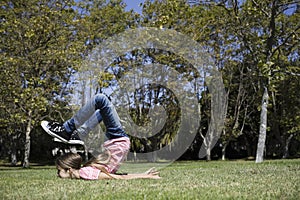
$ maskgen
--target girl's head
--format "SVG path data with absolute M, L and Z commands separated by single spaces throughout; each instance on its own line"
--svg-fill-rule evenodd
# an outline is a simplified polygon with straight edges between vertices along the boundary
M 56 163 L 56 167 L 58 171 L 57 173 L 60 178 L 77 178 L 73 176 L 73 170 L 77 170 L 80 169 L 82 161 L 82 157 L 78 154 L 71 153 L 67 153 L 57 158 Z
M 79 154 L 69 153 L 68 153 L 61 156 L 56 159 L 56 163 L 57 173 L 60 178 L 80 178 L 78 173 L 76 172 L 81 168 L 82 162 L 82 158 Z M 106 169 L 103 165 L 107 165 L 110 161 L 111 155 L 109 151 L 106 151 L 101 153 L 95 157 L 91 158 L 84 166 L 84 167 L 89 166 L 91 166 L 99 169 L 104 172 L 108 173 Z

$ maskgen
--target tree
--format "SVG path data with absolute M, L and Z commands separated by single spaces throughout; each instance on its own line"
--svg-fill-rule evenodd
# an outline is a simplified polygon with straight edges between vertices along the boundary
M 76 33 L 74 29 L 76 21 L 76 11 L 72 8 L 74 1 L 42 1 L 38 0 L 28 1 L 1 1 L 1 26 L 0 30 L 1 38 L 0 48 L 1 54 L 1 93 L 1 108 L 7 118 L 1 118 L 4 122 L 5 126 L 15 130 L 19 129 L 25 136 L 23 167 L 29 167 L 30 143 L 30 134 L 32 129 L 47 112 L 51 113 L 53 108 L 61 110 L 55 107 L 57 100 L 61 100 L 67 92 L 70 80 L 70 76 L 78 63 L 80 56 L 78 49 L 82 44 L 77 39 Z
M 272 0 L 274 1 L 262 1 L 258 3 L 254 0 L 249 2 L 248 12 L 253 16 L 253 14 L 261 19 L 261 26 L 257 26 L 257 32 L 261 32 L 261 38 L 266 38 L 258 45 L 262 47 L 261 51 L 257 51 L 258 55 L 256 61 L 261 79 L 260 83 L 265 91 L 263 96 L 261 114 L 261 121 L 259 138 L 261 138 L 258 145 L 256 162 L 262 162 L 263 158 L 263 152 L 265 148 L 265 141 L 267 128 L 266 120 L 268 111 L 265 103 L 268 103 L 268 96 L 266 93 L 270 90 L 272 98 L 272 106 L 276 107 L 276 101 L 275 94 L 276 90 L 272 89 L 276 87 L 276 78 L 278 75 L 273 75 L 277 70 L 282 71 L 287 67 L 281 64 L 282 59 L 288 59 L 288 56 L 292 54 L 295 50 L 294 45 L 299 45 L 299 41 L 292 38 L 298 34 L 300 29 L 300 26 L 293 22 L 294 16 L 289 17 L 285 12 L 291 4 L 296 4 L 296 2 Z M 279 134 L 279 127 L 274 123 L 272 129 L 275 133 Z M 276 108 L 274 112 L 276 116 L 277 114 Z M 288 29 L 283 29 L 284 26 Z
M 261 112 L 260 134 L 262 139 L 259 146 L 259 151 L 264 153 L 265 145 L 266 131 L 272 129 L 271 134 L 269 138 L 275 137 L 281 143 L 280 128 L 278 108 L 282 106 L 277 102 L 276 97 L 282 91 L 276 90 L 279 84 L 279 80 L 283 80 L 288 77 L 295 68 L 291 61 L 291 57 L 299 58 L 295 47 L 299 45 L 299 40 L 296 39 L 299 32 L 299 25 L 295 23 L 295 19 L 298 15 L 292 8 L 296 6 L 297 1 L 256 1 L 252 0 L 248 1 L 188 1 L 196 7 L 204 5 L 208 13 L 204 21 L 209 22 L 207 26 L 208 34 L 202 34 L 203 38 L 202 41 L 207 41 L 207 45 L 211 47 L 215 55 L 216 61 L 221 66 L 229 96 L 229 101 L 234 103 L 228 106 L 228 115 L 227 124 L 225 128 L 226 132 L 224 139 L 225 144 L 234 134 L 235 130 L 243 130 L 245 124 L 253 125 L 255 123 L 256 109 Z M 243 105 L 238 98 L 233 102 L 234 97 L 241 97 L 240 89 L 236 88 L 229 88 L 235 85 L 229 84 L 230 79 L 247 90 Z M 263 97 L 264 90 L 271 95 L 264 95 L 265 98 L 261 101 L 256 98 L 259 96 Z M 239 70 L 235 67 L 242 69 L 237 76 L 231 76 Z M 269 116 L 268 120 L 270 127 L 266 126 L 267 112 Z M 272 111 L 267 110 L 271 105 Z M 266 106 L 265 102 L 271 103 Z M 196 30 L 201 30 L 199 26 Z M 274 148 L 269 150 L 274 152 Z M 249 118 L 252 112 L 252 118 Z M 245 121 L 239 119 L 248 119 Z M 272 101 L 268 101 L 270 97 Z M 258 102 L 262 102 L 260 106 Z

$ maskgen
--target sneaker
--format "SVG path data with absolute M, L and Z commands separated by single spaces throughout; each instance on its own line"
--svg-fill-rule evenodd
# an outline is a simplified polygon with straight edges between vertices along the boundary
M 48 134 L 57 139 L 61 142 L 68 144 L 79 144 L 83 145 L 84 143 L 80 138 L 78 135 L 79 134 L 75 131 L 71 134 L 67 132 L 66 131 L 63 125 L 57 122 L 54 122 L 42 121 L 41 124 L 42 127 Z
M 67 144 L 76 145 L 84 145 L 84 141 L 82 141 L 79 137 L 77 133 L 72 133 L 71 137 L 69 138 L 71 139 L 66 142 L 56 137 L 53 138 L 53 141 Z
M 71 134 L 70 141 L 69 139 L 68 144 L 75 144 L 84 145 L 84 143 L 79 136 L 78 132 L 76 130 Z

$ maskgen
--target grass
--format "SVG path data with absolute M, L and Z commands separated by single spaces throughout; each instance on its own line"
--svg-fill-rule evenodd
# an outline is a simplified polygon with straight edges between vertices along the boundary
M 33 167 L 29 169 L 25 169 L 4 167 L 0 167 L 0 199 L 77 199 L 154 199 L 243 199 L 299 199 L 300 195 L 300 160 L 279 160 L 265 161 L 260 164 L 256 164 L 252 161 L 214 161 L 210 162 L 198 161 L 176 162 L 160 170 L 163 179 L 157 180 L 103 180 L 95 181 L 73 180 L 64 180 L 56 177 L 56 171 L 54 166 Z M 123 171 L 134 172 L 140 172 L 146 166 L 143 164 L 136 164 L 128 163 L 121 167 Z

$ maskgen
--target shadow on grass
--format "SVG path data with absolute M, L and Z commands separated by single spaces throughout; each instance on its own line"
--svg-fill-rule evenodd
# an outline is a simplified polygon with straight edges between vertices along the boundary
M 22 163 L 19 162 L 15 165 L 10 164 L 12 163 L 4 162 L 0 162 L 0 171 L 7 170 L 16 170 L 33 169 L 50 169 L 55 168 L 55 165 L 53 161 L 49 162 L 49 161 L 45 162 L 32 162 L 28 168 L 24 168 L 22 164 Z

